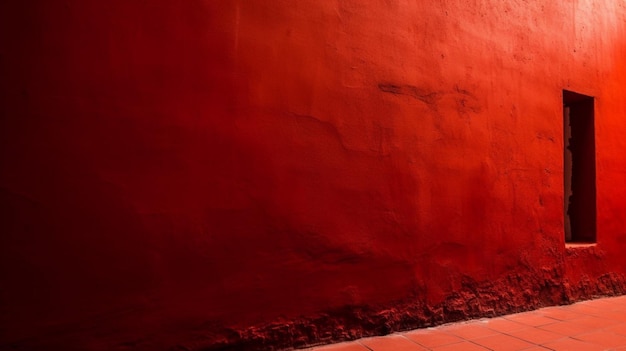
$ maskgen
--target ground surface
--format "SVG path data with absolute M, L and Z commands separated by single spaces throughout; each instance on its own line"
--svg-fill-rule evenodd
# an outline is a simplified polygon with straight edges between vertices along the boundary
M 419 351 L 423 350 L 444 351 L 471 351 L 492 350 L 496 351 L 531 350 L 626 350 L 626 296 L 621 297 L 597 299 L 566 306 L 559 306 L 544 308 L 534 311 L 509 315 L 497 318 L 476 320 L 468 322 L 450 324 L 432 328 L 422 329 L 380 337 L 362 339 L 351 342 L 309 349 L 316 351 Z

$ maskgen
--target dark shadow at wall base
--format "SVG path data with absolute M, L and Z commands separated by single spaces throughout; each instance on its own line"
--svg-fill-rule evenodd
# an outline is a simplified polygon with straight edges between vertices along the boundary
M 543 273 L 511 275 L 497 281 L 479 282 L 465 281 L 461 290 L 448 296 L 443 303 L 433 306 L 429 306 L 420 301 L 404 301 L 388 306 L 373 307 L 369 306 L 352 306 L 334 310 L 316 318 L 303 319 L 287 323 L 275 323 L 244 330 L 224 330 L 222 341 L 196 349 L 180 345 L 184 349 L 207 351 L 262 350 L 283 350 L 313 346 L 356 339 L 369 336 L 385 335 L 390 333 L 438 325 L 446 323 L 484 317 L 492 317 L 531 310 L 547 306 L 569 304 L 582 300 L 603 296 L 626 295 L 626 277 L 615 274 L 605 274 L 593 282 L 583 279 L 575 288 L 558 276 L 557 271 Z

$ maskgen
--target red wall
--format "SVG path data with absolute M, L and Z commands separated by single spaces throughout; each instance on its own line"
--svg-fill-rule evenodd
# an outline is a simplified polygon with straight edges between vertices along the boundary
M 27 1 L 0 1 L 1 162 L 0 167 L 0 348 L 86 350 L 245 349 L 299 346 L 575 301 L 596 295 L 626 293 L 626 216 L 625 156 L 626 5 L 620 0 L 537 1 L 369 1 L 261 0 L 231 1 L 109 0 Z M 562 89 L 596 97 L 597 246 L 566 250 L 563 237 Z

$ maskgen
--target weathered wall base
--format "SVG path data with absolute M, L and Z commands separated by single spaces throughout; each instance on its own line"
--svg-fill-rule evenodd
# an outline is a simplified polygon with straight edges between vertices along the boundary
M 274 323 L 241 330 L 224 330 L 218 338 L 206 343 L 193 343 L 177 345 L 182 349 L 214 351 L 257 350 L 279 350 L 305 347 L 349 340 L 438 325 L 446 323 L 476 318 L 491 317 L 531 310 L 542 307 L 567 304 L 597 297 L 622 295 L 626 293 L 626 276 L 609 273 L 593 279 L 585 277 L 573 287 L 556 269 L 547 271 L 536 271 L 532 273 L 512 275 L 494 282 L 475 282 L 470 279 L 464 280 L 461 290 L 450 296 L 443 302 L 434 306 L 429 306 L 416 299 L 412 302 L 398 301 L 385 306 L 347 306 L 341 309 L 329 311 L 317 318 Z

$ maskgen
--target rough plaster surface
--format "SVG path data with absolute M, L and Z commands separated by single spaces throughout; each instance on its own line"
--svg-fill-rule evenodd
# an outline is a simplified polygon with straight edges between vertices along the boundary
M 280 349 L 341 340 L 481 316 L 489 316 L 626 291 L 626 227 L 625 146 L 626 12 L 623 1 L 443 1 L 430 4 L 406 1 L 225 1 L 113 0 L 23 1 L 0 1 L 0 214 L 0 348 L 31 350 L 205 350 Z M 566 249 L 563 241 L 562 89 L 596 97 L 597 246 Z

